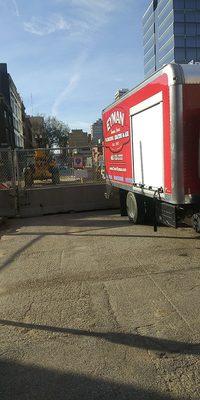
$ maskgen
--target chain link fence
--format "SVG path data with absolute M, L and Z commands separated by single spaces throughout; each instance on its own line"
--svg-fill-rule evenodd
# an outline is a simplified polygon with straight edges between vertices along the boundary
M 63 148 L 41 149 L 33 149 L 29 150 L 25 149 L 17 149 L 13 151 L 9 150 L 0 150 L 0 189 L 8 189 L 12 187 L 17 187 L 18 189 L 39 188 L 51 186 L 62 185 L 82 184 L 85 183 L 89 184 L 105 182 L 105 173 L 103 157 L 103 149 L 99 146 L 94 147 L 80 148 Z
M 14 158 L 15 160 L 15 156 L 14 152 L 8 149 L 1 149 L 0 152 L 0 190 L 7 190 L 13 188 L 15 188 L 16 178 L 15 173 L 15 169 L 14 167 L 15 163 Z

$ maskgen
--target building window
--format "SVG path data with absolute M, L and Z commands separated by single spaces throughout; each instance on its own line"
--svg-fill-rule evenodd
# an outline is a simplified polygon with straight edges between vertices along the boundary
M 155 20 L 154 14 L 152 14 L 144 24 L 143 22 L 143 27 L 146 31 L 149 27 L 150 26 L 154 24 L 154 20 Z
M 146 44 L 145 43 L 144 50 L 144 54 L 147 54 L 149 50 L 153 47 L 154 48 L 155 41 L 154 36 L 154 34 Z
M 174 13 L 174 21 L 177 22 L 184 22 L 184 11 L 179 11 L 175 10 Z
M 147 29 L 149 30 L 145 30 L 144 41 L 143 39 L 144 44 L 148 42 L 150 39 L 151 41 L 154 34 L 154 24 L 152 25 Z
M 148 69 L 150 69 L 154 67 L 155 65 L 155 56 L 153 56 L 148 62 L 149 63 L 146 63 L 147 70 Z
M 175 39 L 175 46 L 178 47 L 185 47 L 185 36 L 176 36 Z
M 145 67 L 145 70 L 144 71 L 146 76 L 149 76 L 153 74 L 154 72 L 155 74 L 156 68 L 155 70 L 155 65 L 154 67 L 150 69 Z
M 174 38 L 173 38 L 169 41 L 160 49 L 159 54 L 159 59 L 161 59 L 167 54 L 174 48 Z
M 198 10 L 195 15 L 196 15 L 196 22 L 200 22 L 200 13 Z
M 198 47 L 200 47 L 200 36 L 197 36 L 196 40 L 197 46 Z
M 196 24 L 192 23 L 187 23 L 186 26 L 186 35 L 196 35 Z
M 197 54 L 196 49 L 190 48 L 186 48 L 186 58 L 188 62 L 192 60 L 195 60 L 196 61 Z
M 164 33 L 161 38 L 158 40 L 159 48 L 160 50 L 165 44 L 165 43 L 169 42 L 168 41 L 173 39 L 174 35 L 173 36 L 173 31 L 170 30 L 168 33 L 167 31 L 165 35 Z
M 173 22 L 173 10 L 161 24 L 160 23 L 159 30 L 159 36 L 161 36 Z
M 159 15 L 158 16 L 159 24 L 161 24 L 170 13 L 173 9 L 173 4 L 171 0 L 170 0 L 164 8 L 163 7 Z
M 196 9 L 196 0 L 185 0 L 185 8 L 188 9 Z
M 185 18 L 186 22 L 196 22 L 196 13 L 193 11 L 186 11 L 185 14 Z
M 174 25 L 172 22 L 171 24 L 161 36 L 159 36 L 159 42 L 165 38 L 167 41 L 174 33 Z
M 175 58 L 176 62 L 184 63 L 185 61 L 185 49 L 183 48 L 175 48 Z
M 143 25 L 145 25 L 147 21 L 151 16 L 153 12 L 153 6 L 151 3 L 143 17 Z
M 145 54 L 144 58 L 145 64 L 151 59 L 154 55 L 155 50 L 153 46 L 149 51 L 149 52 Z
M 185 6 L 184 4 L 184 0 L 174 0 L 174 8 L 177 10 L 183 10 Z
M 197 50 L 197 61 L 200 61 L 200 48 L 198 49 Z
M 159 14 L 165 7 L 167 5 L 169 0 L 159 0 L 158 3 L 158 7 L 157 8 Z
M 186 46 L 189 47 L 196 47 L 196 37 L 186 37 Z
M 159 63 L 160 67 L 161 67 L 166 64 L 170 63 L 174 61 L 174 49 L 172 49 L 165 55 L 164 56 L 164 57 L 159 60 Z
M 176 22 L 175 24 L 174 22 L 174 33 L 177 34 L 185 34 L 185 25 L 184 23 L 180 23 Z

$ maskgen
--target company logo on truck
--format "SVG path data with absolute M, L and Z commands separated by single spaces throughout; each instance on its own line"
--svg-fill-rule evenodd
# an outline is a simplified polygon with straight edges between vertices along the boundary
M 127 126 L 125 112 L 123 108 L 118 108 L 114 110 L 109 114 L 107 114 L 107 118 L 105 118 L 105 125 L 106 130 L 105 141 L 105 147 L 109 148 L 113 153 L 117 153 L 122 150 L 123 146 L 127 143 L 129 142 L 130 138 L 129 130 L 129 126 Z
M 122 112 L 118 110 L 116 112 L 115 110 L 107 120 L 107 130 L 110 131 L 113 126 L 117 124 L 123 126 L 124 126 L 124 124 L 125 114 Z

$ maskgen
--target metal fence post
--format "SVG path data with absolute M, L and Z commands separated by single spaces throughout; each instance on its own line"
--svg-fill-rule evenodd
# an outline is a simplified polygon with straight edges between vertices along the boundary
M 12 149 L 9 149 L 8 151 L 8 155 L 9 161 L 11 168 L 11 188 L 15 190 L 16 190 L 16 179 L 15 172 L 14 157 L 14 153 Z
M 13 160 L 14 172 L 14 176 L 16 191 L 16 210 L 17 214 L 19 214 L 20 204 L 20 194 L 19 192 L 20 188 L 19 173 L 18 156 L 17 149 L 14 149 L 13 152 Z
M 20 182 L 19 171 L 18 156 L 17 149 L 15 149 L 14 152 L 14 157 L 13 155 L 14 162 L 15 178 L 16 185 L 19 190 Z

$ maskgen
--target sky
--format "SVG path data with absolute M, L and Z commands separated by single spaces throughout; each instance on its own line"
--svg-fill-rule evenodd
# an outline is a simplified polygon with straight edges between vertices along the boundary
M 113 102 L 116 90 L 120 88 L 132 88 L 144 79 L 142 36 L 142 17 L 150 1 L 146 0 L 0 0 L 0 61 L 8 64 L 8 71 L 11 75 L 24 102 L 27 114 L 54 116 L 68 124 L 71 129 L 79 128 L 88 131 L 91 124 L 97 119 L 101 117 L 102 109 Z

